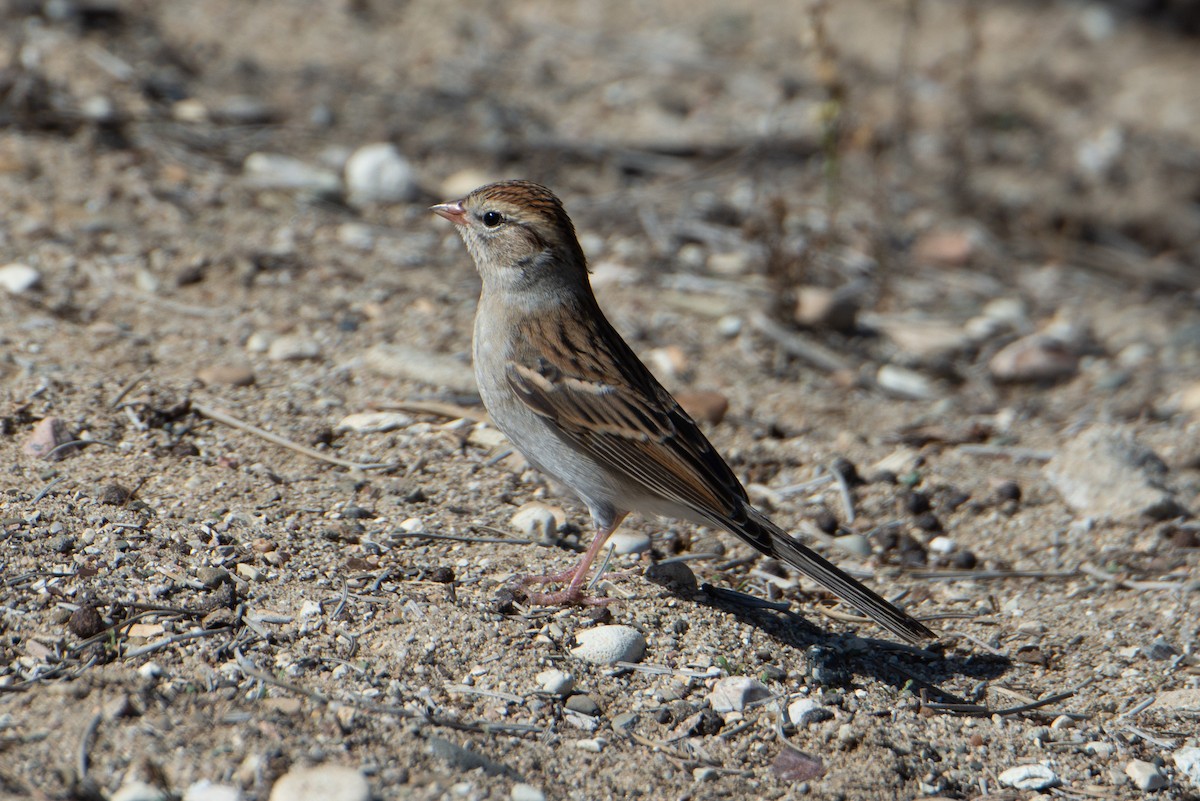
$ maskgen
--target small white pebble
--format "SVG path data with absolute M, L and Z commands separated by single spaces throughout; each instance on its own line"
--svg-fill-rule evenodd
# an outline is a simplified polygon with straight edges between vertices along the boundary
M 645 654 L 646 640 L 640 632 L 628 626 L 620 625 L 605 625 L 582 630 L 575 635 L 577 646 L 571 649 L 571 654 L 577 658 L 594 664 L 609 665 L 619 662 L 639 662 Z

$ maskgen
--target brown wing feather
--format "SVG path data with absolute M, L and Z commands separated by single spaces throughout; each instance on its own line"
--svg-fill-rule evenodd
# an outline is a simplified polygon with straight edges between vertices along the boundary
M 526 405 L 539 414 L 555 421 L 560 429 L 594 459 L 634 479 L 664 499 L 688 506 L 709 517 L 730 515 L 734 510 L 732 495 L 745 501 L 745 492 L 737 478 L 694 423 L 615 332 L 596 329 L 609 326 L 598 310 L 574 318 L 588 323 L 589 328 L 547 330 L 552 323 L 534 318 L 525 322 L 524 342 L 555 343 L 545 350 L 531 348 L 528 359 L 517 358 L 508 369 L 508 382 Z M 618 386 L 604 377 L 616 375 L 623 379 Z M 584 335 L 587 342 L 574 341 Z

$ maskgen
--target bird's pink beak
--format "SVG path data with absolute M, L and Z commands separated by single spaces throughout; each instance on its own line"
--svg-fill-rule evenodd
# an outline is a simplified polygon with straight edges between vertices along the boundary
M 430 210 L 459 226 L 466 225 L 466 213 L 461 201 L 438 204 L 430 207 Z

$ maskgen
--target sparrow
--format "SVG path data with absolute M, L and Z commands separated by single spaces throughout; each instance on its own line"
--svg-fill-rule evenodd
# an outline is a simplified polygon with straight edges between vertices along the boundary
M 609 536 L 632 510 L 674 518 L 729 531 L 764 554 L 787 563 L 904 640 L 914 644 L 934 636 L 928 628 L 796 540 L 752 506 L 742 484 L 695 423 L 641 361 L 604 315 L 591 289 L 587 261 L 562 203 L 548 188 L 528 181 L 514 180 L 483 185 L 460 200 L 435 205 L 430 209 L 455 225 L 481 277 L 482 289 L 474 324 L 473 358 L 478 390 L 493 422 L 536 469 L 566 486 L 589 508 L 596 535 L 576 567 L 560 574 L 532 579 L 566 582 L 565 590 L 530 597 L 540 603 L 583 603 L 585 576 Z

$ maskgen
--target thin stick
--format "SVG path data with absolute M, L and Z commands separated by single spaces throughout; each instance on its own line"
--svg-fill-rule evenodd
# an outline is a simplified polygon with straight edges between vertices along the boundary
M 384 411 L 402 411 L 429 414 L 454 419 L 464 419 L 476 422 L 491 422 L 486 411 L 444 402 L 434 401 L 400 400 L 377 404 L 373 404 L 374 408 Z
M 123 386 L 109 404 L 110 408 L 116 408 L 126 396 L 130 392 L 139 384 L 149 376 L 150 372 L 145 372 L 132 379 Z
M 388 535 L 389 539 L 399 539 L 416 538 L 474 543 L 527 545 L 534 544 L 535 540 L 504 537 L 482 537 L 462 535 L 437 534 L 424 531 L 416 531 L 414 532 L 393 532 Z M 499 530 L 480 525 L 479 530 L 499 531 Z
M 831 373 L 849 370 L 851 365 L 834 351 L 806 338 L 799 334 L 788 330 L 761 312 L 755 312 L 750 317 L 750 323 L 757 331 L 772 340 L 789 354 L 817 368 Z
M 191 408 L 201 416 L 243 431 L 314 459 L 352 469 L 367 470 L 380 470 L 399 467 L 399 462 L 387 463 L 362 463 L 345 460 L 318 451 L 248 423 L 224 410 L 202 404 L 192 403 Z
M 856 517 L 854 503 L 848 481 L 841 471 L 831 468 L 830 470 L 837 484 L 842 502 L 847 525 L 852 524 Z
M 89 753 L 92 741 L 103 718 L 103 712 L 97 712 L 90 720 L 82 735 L 77 760 L 78 781 L 82 785 L 86 778 L 89 768 Z
M 1039 461 L 1044 462 L 1049 461 L 1053 458 L 1054 452 L 1027 448 L 982 444 L 965 444 L 957 447 L 956 451 L 969 455 L 1003 458 L 1007 458 L 1017 461 Z
M 210 636 L 230 631 L 232 627 L 225 626 L 212 629 L 199 629 L 165 638 L 135 649 L 124 654 L 124 659 L 133 659 L 162 649 L 174 644 L 188 640 Z

